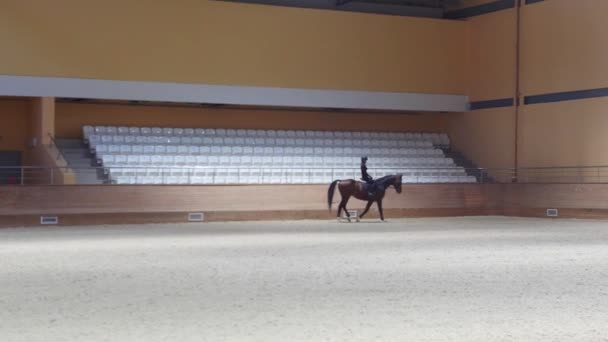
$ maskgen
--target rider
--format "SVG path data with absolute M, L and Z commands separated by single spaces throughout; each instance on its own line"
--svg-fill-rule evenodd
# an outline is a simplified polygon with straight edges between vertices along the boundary
M 372 198 L 374 194 L 376 189 L 376 185 L 375 182 L 372 177 L 368 174 L 367 169 L 366 163 L 368 159 L 367 156 L 365 156 L 361 158 L 361 175 L 362 173 L 361 179 L 367 183 L 368 184 L 367 191 L 369 197 Z

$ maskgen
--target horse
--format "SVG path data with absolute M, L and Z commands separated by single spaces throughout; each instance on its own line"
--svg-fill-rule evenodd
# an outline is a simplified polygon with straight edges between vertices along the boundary
M 328 190 L 328 208 L 331 213 L 332 202 L 336 186 L 337 186 L 342 198 L 339 205 L 337 216 L 339 219 L 341 211 L 344 210 L 350 223 L 350 215 L 346 207 L 346 205 L 351 196 L 367 202 L 365 209 L 359 217 L 362 218 L 368 211 L 373 203 L 376 202 L 380 213 L 381 220 L 384 221 L 384 218 L 382 206 L 382 201 L 385 195 L 386 189 L 391 186 L 395 187 L 396 192 L 400 194 L 402 191 L 402 177 L 401 173 L 396 175 L 388 175 L 380 178 L 375 181 L 377 185 L 376 191 L 372 197 L 370 197 L 366 189 L 367 184 L 363 182 L 352 180 L 354 179 L 340 180 L 336 180 L 331 183 Z

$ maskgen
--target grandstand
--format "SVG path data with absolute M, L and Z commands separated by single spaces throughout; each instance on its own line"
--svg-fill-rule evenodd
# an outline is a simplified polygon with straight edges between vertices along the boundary
M 361 156 L 372 156 L 372 172 L 379 175 L 403 173 L 403 182 L 426 183 L 476 182 L 476 177 L 466 175 L 464 168 L 456 166 L 451 158 L 445 156 L 442 149 L 449 148 L 449 139 L 446 134 L 432 133 L 419 133 L 281 130 L 226 129 L 90 126 L 83 126 L 84 143 L 88 146 L 90 154 L 103 169 L 104 180 L 113 184 L 324 184 L 336 179 L 359 178 L 358 168 Z M 82 179 L 76 169 L 77 179 Z

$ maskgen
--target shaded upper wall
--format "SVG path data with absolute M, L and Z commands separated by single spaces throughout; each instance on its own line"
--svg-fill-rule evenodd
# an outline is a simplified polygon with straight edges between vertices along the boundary
M 406 115 L 402 114 L 299 111 L 275 110 L 232 109 L 189 107 L 149 106 L 137 106 L 117 104 L 91 104 L 59 102 L 56 107 L 56 136 L 63 138 L 82 138 L 82 125 L 91 125 L 158 126 L 162 127 L 223 128 L 278 129 L 348 130 L 444 132 L 446 126 L 445 115 L 432 113 Z
M 475 6 L 486 5 L 495 1 L 496 0 L 453 0 L 446 2 L 446 11 L 450 12 L 451 11 L 462 10 L 460 9 L 475 7 Z
M 3 52 L 0 56 L 0 74 L 88 78 L 304 88 L 456 94 L 465 94 L 466 75 L 464 42 L 466 23 L 462 22 L 256 5 L 238 4 L 220 1 L 181 0 L 179 6 L 170 1 L 150 0 L 84 2 L 79 0 L 0 0 L 0 39 L 3 43 Z

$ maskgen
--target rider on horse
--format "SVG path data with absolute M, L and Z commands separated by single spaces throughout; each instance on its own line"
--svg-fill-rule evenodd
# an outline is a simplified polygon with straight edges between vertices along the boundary
M 366 163 L 368 159 L 365 155 L 364 157 L 361 158 L 361 175 L 362 173 L 361 179 L 367 183 L 367 191 L 369 198 L 373 198 L 373 196 L 376 190 L 376 184 L 373 178 L 368 174 L 367 169 Z

